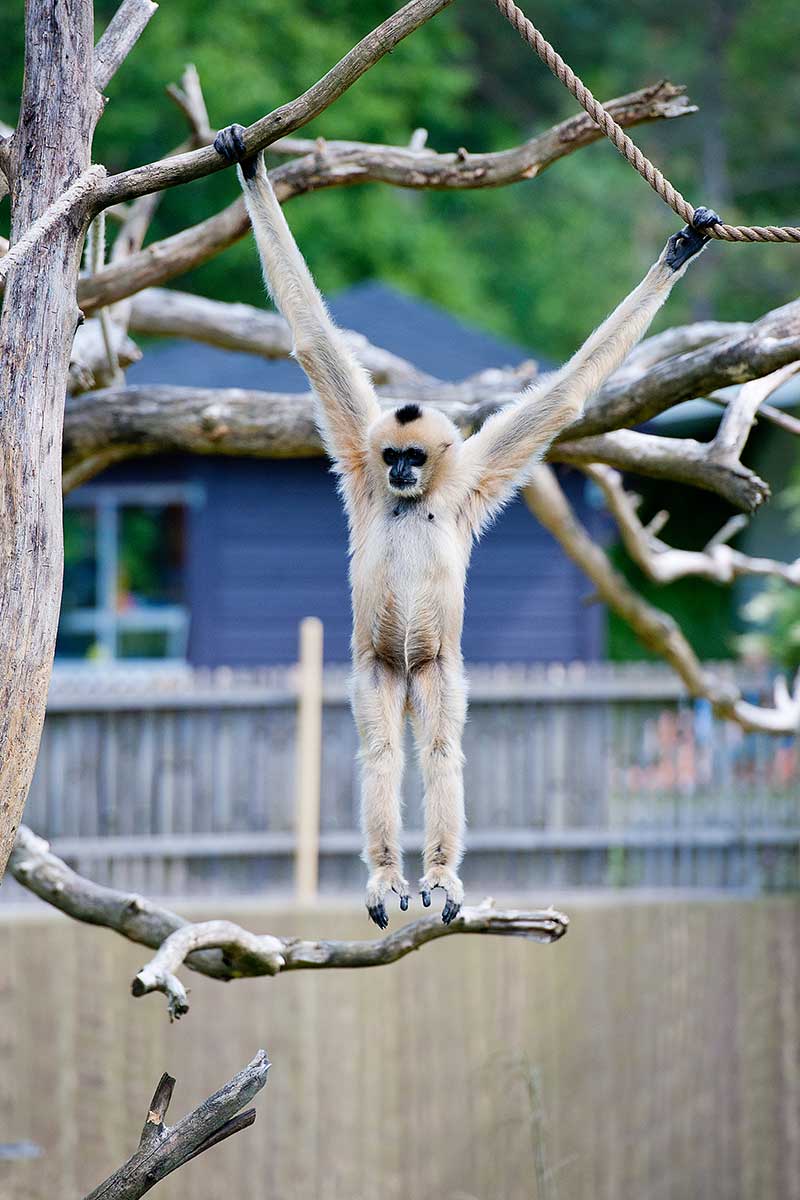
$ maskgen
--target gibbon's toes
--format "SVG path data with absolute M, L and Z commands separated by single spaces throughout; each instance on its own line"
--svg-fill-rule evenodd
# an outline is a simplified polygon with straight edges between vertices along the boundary
M 445 893 L 445 902 L 442 912 L 442 919 L 444 924 L 449 925 L 459 913 L 463 902 L 463 886 L 457 876 L 447 868 L 433 868 L 420 882 L 420 892 L 423 905 L 427 908 L 431 906 L 431 892 L 437 888 L 441 888 Z
M 382 930 L 387 928 L 389 923 L 388 915 L 385 906 L 382 901 L 367 907 L 369 918 Z
M 407 911 L 409 906 L 410 899 L 409 895 L 400 895 L 400 907 L 401 911 Z
M 233 124 L 220 131 L 214 140 L 214 149 L 230 164 L 240 162 L 246 155 L 244 139 L 244 128 L 238 124 Z

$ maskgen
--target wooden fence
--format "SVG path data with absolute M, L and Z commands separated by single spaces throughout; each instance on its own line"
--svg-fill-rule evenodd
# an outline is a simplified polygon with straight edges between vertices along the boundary
M 251 671 L 152 670 L 59 672 L 54 679 L 38 767 L 26 813 L 28 824 L 52 840 L 56 850 L 97 880 L 162 895 L 286 891 L 297 884 L 303 897 L 360 887 L 357 750 L 344 670 L 326 670 L 322 679 L 313 664 L 302 669 Z M 464 872 L 468 890 L 520 891 L 568 885 L 687 886 L 768 889 L 800 886 L 800 757 L 796 740 L 748 734 L 714 719 L 706 705 L 688 701 L 674 675 L 656 666 L 577 665 L 472 669 L 469 719 L 465 737 L 469 853 Z M 405 788 L 407 849 L 417 853 L 421 844 L 421 782 L 411 754 Z M 409 855 L 408 872 L 413 879 L 419 863 Z M 300 822 L 296 821 L 298 796 L 305 796 Z

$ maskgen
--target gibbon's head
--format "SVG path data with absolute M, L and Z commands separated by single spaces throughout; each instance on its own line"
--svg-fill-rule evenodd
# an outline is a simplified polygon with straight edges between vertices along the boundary
M 457 428 L 443 413 L 410 403 L 382 415 L 372 426 L 370 432 L 370 464 L 377 477 L 383 480 L 391 495 L 415 499 L 427 494 L 442 478 L 455 455 L 462 438 Z

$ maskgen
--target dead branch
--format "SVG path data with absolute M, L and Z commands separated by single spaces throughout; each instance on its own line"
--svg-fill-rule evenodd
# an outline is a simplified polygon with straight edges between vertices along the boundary
M 557 539 L 565 551 L 593 582 L 598 597 L 617 613 L 633 630 L 644 645 L 669 662 L 693 697 L 709 700 L 716 714 L 734 721 L 747 731 L 795 734 L 800 727 L 800 674 L 791 694 L 783 679 L 776 682 L 772 709 L 746 703 L 733 680 L 723 679 L 717 673 L 705 669 L 677 624 L 671 616 L 645 601 L 612 566 L 606 554 L 578 521 L 551 469 L 546 466 L 536 467 L 530 486 L 524 492 L 526 502 L 535 516 Z
M 273 169 L 269 175 L 282 204 L 299 195 L 329 187 L 381 182 L 407 188 L 444 189 L 496 187 L 539 175 L 554 162 L 601 137 L 595 125 L 583 113 L 508 151 L 478 154 L 420 152 L 405 148 L 353 142 L 297 142 L 309 151 L 302 158 Z M 78 300 L 86 313 L 145 288 L 159 285 L 200 265 L 249 233 L 249 223 L 243 202 L 239 198 L 221 212 L 191 228 L 156 243 L 125 261 L 115 262 L 91 281 L 82 283 Z M 695 110 L 685 99 L 684 89 L 664 81 L 607 103 L 621 125 L 629 126 L 648 121 L 674 118 Z
M 382 938 L 362 941 L 311 941 L 254 934 L 227 920 L 193 924 L 141 897 L 100 886 L 78 875 L 50 851 L 47 843 L 22 825 L 8 867 L 18 883 L 77 920 L 113 929 L 130 940 L 156 948 L 157 954 L 136 975 L 131 988 L 135 997 L 159 990 L 167 997 L 170 1016 L 178 1018 L 188 1010 L 186 992 L 175 972 L 183 965 L 217 979 L 271 976 L 291 970 L 370 967 L 391 964 L 429 942 L 457 933 L 516 936 L 548 944 L 565 935 L 569 922 L 566 916 L 552 909 L 537 911 L 495 910 L 490 900 L 477 907 L 465 907 L 450 925 L 444 925 L 438 915 L 419 919 Z
M 735 518 L 714 536 L 702 551 L 689 551 L 671 547 L 659 538 L 653 525 L 643 526 L 637 514 L 638 498 L 625 491 L 621 474 L 605 465 L 595 464 L 583 468 L 585 473 L 602 489 L 608 508 L 615 520 L 629 555 L 652 581 L 661 584 L 669 584 L 680 578 L 695 577 L 726 585 L 741 577 L 774 577 L 800 587 L 800 557 L 791 564 L 764 558 L 754 558 L 732 548 L 726 543 L 741 527 L 742 518 Z M 659 514 L 658 528 L 662 528 L 669 514 Z
M 123 0 L 94 49 L 94 82 L 97 89 L 102 92 L 125 60 L 158 7 L 154 0 Z
M 87 1196 L 84 1200 L 137 1200 L 157 1183 L 192 1159 L 231 1136 L 251 1126 L 257 1117 L 254 1109 L 241 1110 L 261 1091 L 267 1081 L 270 1064 L 265 1051 L 260 1049 L 251 1062 L 219 1090 L 172 1126 L 165 1126 L 164 1121 L 173 1093 L 175 1079 L 165 1073 L 158 1084 L 150 1104 L 137 1150 L 125 1163 Z
M 365 73 L 404 39 L 449 5 L 452 0 L 412 0 L 370 32 L 316 83 L 300 96 L 270 113 L 246 129 L 244 135 L 248 152 L 253 153 L 264 149 L 278 138 L 299 129 L 324 111 Z M 226 165 L 210 145 L 201 149 L 132 169 L 109 178 L 98 201 L 103 207 L 200 178 L 224 169 Z
M 561 461 L 580 466 L 600 462 L 624 471 L 685 484 L 716 493 L 743 511 L 753 512 L 771 495 L 768 483 L 738 461 L 731 462 L 715 458 L 711 450 L 713 443 L 705 443 L 687 438 L 669 438 L 624 429 L 603 435 L 555 444 L 548 455 L 549 461 Z
M 658 361 L 646 371 L 647 390 L 642 394 L 635 378 L 626 375 L 625 368 L 611 377 L 589 403 L 582 417 L 566 431 L 562 439 L 570 441 L 645 422 L 681 402 L 704 396 L 716 389 L 759 379 L 800 358 L 800 301 L 795 300 L 766 314 L 740 332 L 736 332 L 692 351 Z
M 131 300 L 130 328 L 140 334 L 186 338 L 232 350 L 258 355 L 267 359 L 285 359 L 291 356 L 293 343 L 290 331 L 284 319 L 276 313 L 241 303 L 225 303 L 175 290 L 151 288 L 139 293 Z M 345 331 L 347 342 L 378 384 L 400 384 L 406 381 L 432 381 L 406 360 L 371 344 L 360 333 Z
M 101 390 L 69 401 L 64 432 L 65 489 L 78 485 L 114 461 L 143 454 L 176 452 L 200 454 L 266 457 L 304 457 L 322 453 L 311 393 L 287 395 L 237 389 L 203 389 L 150 386 Z M 768 484 L 740 462 L 728 423 L 711 443 L 664 437 L 624 429 L 598 436 L 555 442 L 547 460 L 583 466 L 600 463 L 651 477 L 668 479 L 714 492 L 745 511 L 753 511 L 770 495 Z M 364 345 L 355 349 L 369 368 L 392 369 L 392 382 L 380 389 L 388 404 L 411 398 L 441 408 L 462 430 L 469 431 L 504 404 L 511 402 L 536 374 L 535 363 L 508 370 L 490 370 L 458 383 L 446 383 L 394 370 L 400 362 L 385 362 L 383 352 Z M 224 306 L 226 326 L 217 343 L 252 348 L 251 319 L 264 347 L 278 347 L 280 334 L 270 314 L 245 309 L 245 330 L 237 317 L 242 306 Z M 749 417 L 738 407 L 736 438 L 741 439 L 759 402 L 795 371 L 795 363 L 753 384 L 743 400 Z M 184 330 L 213 339 L 212 326 L 220 307 L 210 301 L 184 301 L 181 294 L 175 312 L 185 316 Z M 652 388 L 662 389 L 661 364 L 658 360 L 639 376 L 623 365 L 627 391 L 645 404 Z M 712 347 L 720 345 L 723 358 L 727 357 L 726 338 L 704 347 L 707 373 L 716 370 Z M 164 296 L 142 304 L 159 314 L 168 306 L 171 291 Z M 172 328 L 179 333 L 177 314 Z

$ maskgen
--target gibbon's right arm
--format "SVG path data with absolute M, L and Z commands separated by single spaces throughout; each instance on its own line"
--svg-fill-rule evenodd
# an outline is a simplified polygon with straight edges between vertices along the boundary
M 238 172 L 261 260 L 266 285 L 277 306 L 287 321 L 293 334 L 295 356 L 309 378 L 319 402 L 321 430 L 328 452 L 345 472 L 357 472 L 364 468 L 368 426 L 381 413 L 369 376 L 350 351 L 330 317 L 286 221 L 267 174 L 262 155 L 247 157 L 241 125 L 232 125 L 218 134 L 213 145 L 226 161 L 238 163 Z
M 462 457 L 470 493 L 468 504 L 473 527 L 477 533 L 503 506 L 525 478 L 526 471 L 543 456 L 553 439 L 582 414 L 585 402 L 622 363 L 647 330 L 652 321 L 691 259 L 709 242 L 704 230 L 721 219 L 709 209 L 697 208 L 692 225 L 671 237 L 662 253 L 643 280 L 589 338 L 568 363 L 554 375 L 529 388 L 515 404 L 494 414 L 464 445 Z

